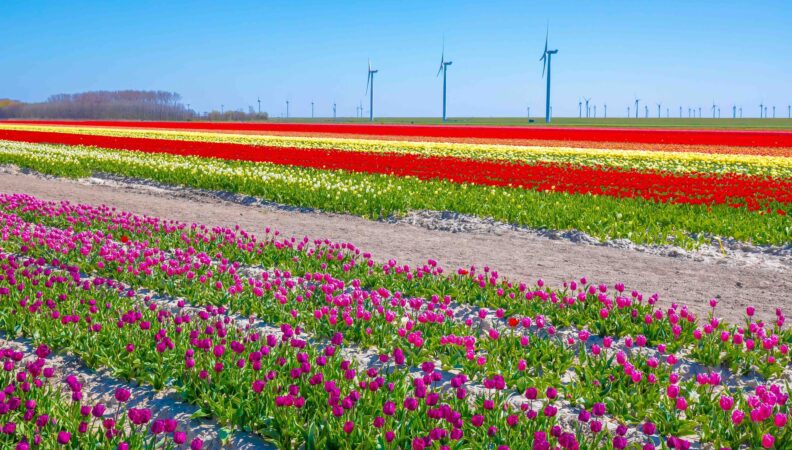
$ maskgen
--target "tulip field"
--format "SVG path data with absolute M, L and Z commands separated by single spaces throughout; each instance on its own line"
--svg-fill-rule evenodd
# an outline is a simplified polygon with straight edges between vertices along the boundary
M 1 194 L 0 199 L 0 340 L 0 419 L 2 448 L 211 448 L 221 444 L 196 437 L 187 424 L 152 409 L 127 407 L 131 395 L 123 383 L 175 390 L 180 401 L 199 408 L 193 418 L 219 422 L 228 435 L 251 434 L 275 448 L 601 449 L 792 448 L 789 348 L 792 335 L 779 308 L 772 323 L 754 320 L 755 309 L 747 307 L 744 324 L 720 321 L 718 300 L 709 300 L 709 314 L 697 318 L 685 305 L 657 306 L 658 294 L 645 295 L 618 283 L 597 285 L 580 278 L 555 286 L 506 280 L 490 267 L 465 267 L 447 272 L 432 259 L 417 267 L 380 261 L 350 243 L 283 237 L 274 229 L 259 237 L 237 227 L 212 227 L 132 214 L 112 207 L 45 201 L 25 194 Z M 74 376 L 51 362 L 54 355 L 69 353 L 87 367 L 108 369 L 121 383 L 108 404 L 94 402 Z M 118 153 L 95 150 L 101 159 Z M 9 148 L 27 149 L 26 144 L 4 144 Z M 31 343 L 27 352 L 17 344 L 23 340 Z
M 790 292 L 772 285 L 766 288 L 781 307 L 764 312 L 745 304 L 741 322 L 726 322 L 721 298 L 700 298 L 700 305 L 685 305 L 610 279 L 606 284 L 578 277 L 557 283 L 508 279 L 491 266 L 440 267 L 441 254 L 415 266 L 322 236 L 290 237 L 266 226 L 258 236 L 232 223 L 212 226 L 138 214 L 109 205 L 45 200 L 3 185 L 0 202 L 0 448 L 17 450 L 70 448 L 155 449 L 269 448 L 286 449 L 631 449 L 792 449 L 792 334 L 784 314 Z M 650 130 L 276 124 L 101 122 L 0 122 L 0 166 L 13 166 L 56 177 L 83 178 L 103 175 L 254 196 L 270 202 L 384 220 L 421 210 L 452 211 L 534 229 L 581 231 L 601 240 L 625 239 L 640 244 L 692 247 L 723 238 L 782 251 L 792 245 L 792 133 L 775 131 Z M 108 386 L 98 395 L 98 373 Z M 170 406 L 149 400 L 164 396 Z
M 98 172 L 152 180 L 163 183 L 247 194 L 278 203 L 385 220 L 415 210 L 452 211 L 537 229 L 579 230 L 601 240 L 624 239 L 643 244 L 672 244 L 688 247 L 724 237 L 753 244 L 783 246 L 792 242 L 792 224 L 788 216 L 792 199 L 792 133 L 767 131 L 705 131 L 538 129 L 485 127 L 363 126 L 278 124 L 258 125 L 230 124 L 109 122 L 98 128 L 97 123 L 39 123 L 7 122 L 0 125 L 0 162 L 60 176 L 83 177 Z M 537 137 L 558 140 L 563 134 L 597 143 L 597 148 L 580 147 L 579 140 L 567 146 L 513 145 L 507 139 Z M 465 135 L 485 139 L 485 143 L 445 142 L 432 139 Z M 299 134 L 303 135 L 267 134 L 267 127 Z M 664 144 L 662 150 L 648 145 L 650 141 Z M 611 140 L 615 148 L 601 148 Z M 250 130 L 265 134 L 239 134 Z M 376 138 L 390 132 L 389 139 Z M 393 140 L 403 135 L 410 140 Z

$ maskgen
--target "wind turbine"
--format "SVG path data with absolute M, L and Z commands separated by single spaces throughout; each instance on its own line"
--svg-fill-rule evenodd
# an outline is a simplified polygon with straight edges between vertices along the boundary
M 760 103 L 760 118 L 764 118 L 763 117 L 764 106 L 763 103 Z
M 702 109 L 701 107 L 697 108 L 699 109 L 699 118 L 703 117 L 702 116 L 701 113 Z
M 258 113 L 261 114 L 261 102 L 260 98 L 257 98 L 258 106 Z
M 593 105 L 593 116 L 595 119 L 597 115 L 596 110 L 596 105 L 597 104 Z
M 657 103 L 658 111 L 658 118 L 662 117 L 661 116 L 661 103 Z
M 736 105 L 733 105 L 733 119 L 736 119 L 737 112 L 737 108 Z
M 739 107 L 739 112 L 741 120 L 743 118 L 743 114 L 742 107 Z
M 289 100 L 286 100 L 286 117 L 288 120 L 289 116 Z
M 334 101 L 333 106 L 333 118 L 335 121 L 336 117 L 336 104 Z
M 628 118 L 631 117 L 630 108 L 630 106 L 628 106 L 627 109 L 627 116 Z
M 580 98 L 579 99 L 579 118 L 582 118 L 582 102 Z
M 773 116 L 772 116 L 775 120 L 776 116 L 775 112 L 776 108 L 775 105 L 772 106 Z
M 679 108 L 679 115 L 680 119 L 682 118 L 683 108 L 681 105 Z
M 584 98 L 585 102 L 586 109 L 587 113 L 587 118 L 591 117 L 590 116 L 590 111 L 589 106 L 590 98 Z
M 607 104 L 604 104 L 604 118 L 607 118 Z
M 441 61 L 439 69 L 437 75 L 439 78 L 440 73 L 443 72 L 443 93 L 442 116 L 442 121 L 446 123 L 446 88 L 447 70 L 448 66 L 452 64 L 452 61 L 445 61 L 444 56 L 444 38 L 443 41 L 443 45 L 441 53 Z
M 716 109 L 716 105 L 713 100 L 712 108 L 713 120 L 716 116 L 715 115 Z
M 718 105 L 717 112 L 717 118 L 720 119 L 721 117 L 721 110 L 719 106 Z
M 768 118 L 768 116 L 767 112 L 768 106 L 765 106 L 764 109 L 764 118 Z
M 792 118 L 792 105 L 788 105 L 788 118 Z
M 550 90 L 551 86 L 551 59 L 553 55 L 558 53 L 558 49 L 552 50 L 548 50 L 549 26 L 548 26 L 546 34 L 546 39 L 544 51 L 540 60 L 543 61 L 543 78 L 546 70 L 547 74 L 546 103 L 546 124 L 551 122 Z
M 667 118 L 670 118 L 670 109 L 671 108 L 667 107 Z
M 314 118 L 314 103 L 312 100 L 311 105 L 311 118 Z
M 373 92 L 374 76 L 379 70 L 372 70 L 370 59 L 368 62 L 368 75 L 367 82 L 366 93 L 370 94 L 370 116 L 369 118 L 370 122 L 373 122 Z
M 637 120 L 639 113 L 639 103 L 640 99 L 636 97 L 635 100 L 635 117 Z
M 648 118 L 649 114 L 649 112 L 648 105 L 645 105 L 645 118 Z

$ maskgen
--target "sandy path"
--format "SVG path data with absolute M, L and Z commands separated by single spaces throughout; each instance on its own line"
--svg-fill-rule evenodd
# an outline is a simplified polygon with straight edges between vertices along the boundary
M 590 282 L 602 282 L 611 286 L 618 281 L 647 295 L 658 291 L 662 303 L 680 302 L 703 314 L 708 311 L 707 300 L 719 296 L 718 314 L 731 321 L 740 321 L 747 305 L 756 305 L 760 318 L 773 318 L 775 308 L 792 309 L 792 271 L 758 265 L 740 266 L 675 258 L 616 248 L 597 246 L 510 232 L 499 234 L 468 234 L 431 230 L 410 225 L 375 222 L 352 216 L 294 211 L 237 204 L 211 196 L 182 195 L 177 192 L 136 186 L 88 185 L 76 181 L 42 178 L 34 175 L 0 173 L 0 193 L 24 192 L 46 199 L 112 205 L 124 210 L 184 221 L 229 226 L 237 224 L 254 233 L 263 235 L 265 227 L 272 227 L 287 235 L 306 236 L 353 243 L 382 261 L 391 258 L 413 265 L 432 258 L 448 269 L 470 265 L 483 266 L 487 264 L 509 279 L 531 281 L 542 278 L 553 286 L 560 285 L 563 281 L 586 276 Z

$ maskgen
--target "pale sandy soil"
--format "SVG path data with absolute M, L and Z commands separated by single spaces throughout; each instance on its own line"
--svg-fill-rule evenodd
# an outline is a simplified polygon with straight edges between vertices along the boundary
M 558 286 L 564 281 L 586 276 L 590 282 L 612 284 L 620 282 L 647 295 L 658 291 L 662 303 L 666 305 L 676 302 L 687 304 L 700 314 L 708 313 L 708 300 L 716 296 L 720 299 L 717 314 L 733 322 L 742 321 L 746 305 L 756 306 L 760 318 L 772 319 L 778 306 L 788 313 L 792 306 L 792 265 L 787 257 L 716 258 L 674 257 L 631 249 L 554 239 L 517 230 L 499 229 L 492 232 L 451 232 L 441 229 L 430 229 L 401 221 L 395 223 L 375 222 L 352 216 L 304 211 L 295 208 L 268 206 L 239 197 L 179 188 L 166 188 L 97 178 L 74 181 L 6 171 L 0 174 L 0 192 L 31 194 L 45 199 L 109 205 L 138 213 L 184 221 L 226 226 L 238 224 L 246 230 L 263 235 L 266 226 L 279 230 L 284 234 L 353 243 L 380 261 L 394 258 L 401 263 L 421 264 L 432 257 L 448 270 L 471 265 L 492 267 L 511 280 L 533 282 L 541 277 L 552 286 Z

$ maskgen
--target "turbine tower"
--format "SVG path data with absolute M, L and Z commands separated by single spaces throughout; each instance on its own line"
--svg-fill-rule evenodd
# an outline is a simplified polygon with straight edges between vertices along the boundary
M 333 118 L 335 121 L 336 117 L 336 104 L 334 101 L 333 106 Z
M 590 111 L 589 106 L 590 98 L 584 98 L 585 102 L 587 117 L 588 119 L 590 116 Z
M 737 112 L 737 108 L 736 105 L 733 105 L 733 119 L 736 119 Z
M 370 122 L 373 122 L 373 116 L 374 118 L 373 109 L 373 92 L 374 76 L 379 70 L 372 70 L 370 59 L 368 62 L 368 76 L 367 80 L 366 93 L 370 95 L 370 116 L 369 118 Z
M 658 118 L 662 117 L 661 116 L 661 103 L 657 103 L 658 113 Z
M 716 117 L 716 109 L 717 107 L 713 100 L 712 108 L 712 112 L 713 118 L 714 120 Z
M 580 98 L 579 99 L 579 118 L 582 118 L 582 102 Z
M 604 104 L 604 114 L 603 118 L 607 118 L 607 104 Z
M 543 78 L 546 70 L 547 74 L 546 103 L 546 123 L 551 123 L 551 103 L 550 99 L 551 87 L 551 59 L 553 55 L 558 53 L 558 49 L 548 50 L 549 26 L 548 26 L 546 34 L 546 39 L 544 51 L 540 60 L 543 61 Z
M 628 106 L 627 109 L 627 118 L 630 118 L 631 116 L 630 110 L 630 106 Z
M 442 113 L 442 121 L 446 122 L 447 118 L 446 113 L 446 88 L 447 72 L 448 66 L 452 64 L 452 61 L 445 61 L 444 56 L 444 38 L 443 41 L 443 45 L 441 53 L 441 61 L 439 69 L 437 75 L 439 78 L 440 73 L 443 72 L 443 80 Z
M 286 117 L 288 120 L 289 116 L 289 100 L 286 100 Z
M 649 110 L 648 105 L 645 105 L 645 118 L 648 118 L 649 116 Z
M 596 108 L 596 104 L 594 105 L 593 106 L 593 117 L 596 118 L 597 116 Z
M 314 103 L 312 100 L 311 105 L 311 118 L 314 118 Z
M 762 103 L 760 103 L 760 118 L 763 118 L 764 104 Z
M 261 102 L 260 98 L 257 98 L 258 106 L 258 114 L 261 114 Z
M 681 105 L 679 108 L 679 115 L 680 119 L 682 118 L 683 108 Z
M 635 100 L 635 117 L 637 120 L 639 113 L 639 103 L 640 99 L 636 97 Z

